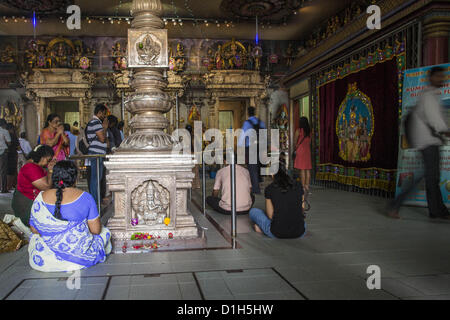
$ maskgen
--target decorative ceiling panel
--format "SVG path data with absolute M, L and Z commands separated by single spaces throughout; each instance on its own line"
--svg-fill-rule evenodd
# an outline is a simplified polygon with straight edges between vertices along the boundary
M 73 4 L 74 0 L 0 0 L 0 4 L 6 5 L 6 6 L 22 10 L 25 12 L 30 12 L 34 11 L 39 14 L 52 14 L 56 13 L 65 12 L 68 6 Z
M 275 23 L 279 23 L 284 21 L 296 10 L 302 7 L 304 0 L 223 0 L 221 4 L 221 9 L 235 18 L 253 20 L 257 16 L 260 21 L 265 21 Z

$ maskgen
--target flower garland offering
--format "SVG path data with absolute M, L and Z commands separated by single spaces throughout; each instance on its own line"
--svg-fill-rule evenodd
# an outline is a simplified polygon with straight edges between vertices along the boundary
M 138 233 L 135 233 L 131 236 L 131 240 L 149 240 L 154 239 L 153 235 L 146 233 L 136 232 Z
M 164 223 L 167 227 L 170 223 L 171 219 L 167 217 L 164 219 Z

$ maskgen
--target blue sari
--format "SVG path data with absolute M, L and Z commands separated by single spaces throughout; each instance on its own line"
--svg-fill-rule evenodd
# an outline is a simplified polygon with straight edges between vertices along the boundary
M 30 266 L 34 269 L 45 272 L 54 272 L 71 271 L 86 268 L 105 261 L 107 256 L 111 251 L 110 231 L 106 227 L 102 227 L 102 232 L 98 235 L 94 235 L 90 233 L 86 219 L 82 221 L 64 221 L 55 218 L 45 205 L 43 201 L 41 192 L 35 200 L 31 210 L 30 224 L 40 233 L 32 235 L 28 249 Z

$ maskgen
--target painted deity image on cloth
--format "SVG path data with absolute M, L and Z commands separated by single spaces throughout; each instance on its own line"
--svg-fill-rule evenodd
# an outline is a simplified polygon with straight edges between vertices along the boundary
M 374 131 L 374 121 L 372 104 L 370 98 L 358 89 L 356 83 L 351 83 L 349 86 L 347 95 L 341 104 L 339 108 L 338 116 L 336 120 L 336 131 L 339 141 L 339 156 L 344 160 L 353 163 L 359 161 L 366 162 L 371 158 L 370 151 L 371 141 Z

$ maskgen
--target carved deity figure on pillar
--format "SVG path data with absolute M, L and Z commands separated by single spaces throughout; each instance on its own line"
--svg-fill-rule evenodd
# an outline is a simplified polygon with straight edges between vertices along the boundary
M 132 223 L 138 225 L 149 225 L 162 224 L 164 220 L 169 214 L 169 206 L 170 200 L 169 191 L 161 185 L 155 181 L 147 181 L 136 188 L 132 193 Z

